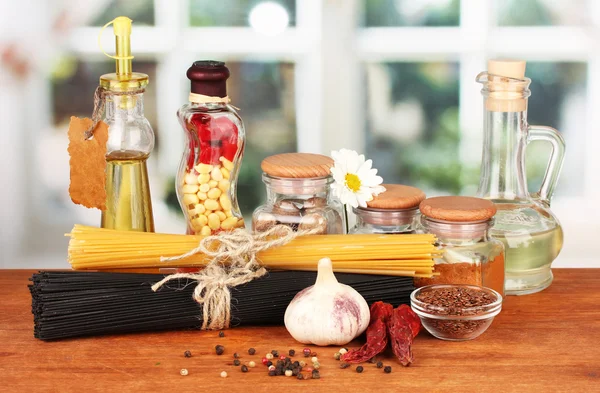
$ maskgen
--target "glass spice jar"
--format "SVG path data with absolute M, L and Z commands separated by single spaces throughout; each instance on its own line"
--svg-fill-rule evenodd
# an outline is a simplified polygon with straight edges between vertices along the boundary
M 286 153 L 268 157 L 260 164 L 263 171 L 263 181 L 266 185 L 267 191 L 267 202 L 254 211 L 252 221 L 254 231 L 263 232 L 279 224 L 287 225 L 295 230 L 317 230 L 317 234 L 343 234 L 342 205 L 333 195 L 331 191 L 331 186 L 333 179 L 330 173 L 330 169 L 333 165 L 333 159 L 321 155 L 305 153 Z
M 187 75 L 191 82 L 190 102 L 179 109 L 178 116 L 187 138 L 187 147 L 184 153 L 177 176 L 177 195 L 188 224 L 188 233 L 207 236 L 225 230 L 244 227 L 244 222 L 238 206 L 236 195 L 236 184 L 245 144 L 245 133 L 242 121 L 233 107 L 229 105 L 226 88 L 226 81 L 229 76 L 229 71 L 224 63 L 215 61 L 197 61 L 187 70 Z
M 505 262 L 505 252 L 503 243 L 490 236 L 490 230 L 493 225 L 493 218 L 496 213 L 496 208 L 493 202 L 475 197 L 451 196 L 427 198 L 420 205 L 421 216 L 420 223 L 422 231 L 436 235 L 437 239 L 437 245 L 443 252 L 441 257 L 435 259 L 434 278 L 415 278 L 415 287 L 436 284 L 461 284 L 476 285 L 493 289 L 504 296 Z
M 356 216 L 356 224 L 349 232 L 353 234 L 369 234 L 380 233 L 391 234 L 414 233 L 416 225 L 415 219 L 418 215 L 420 202 L 426 198 L 425 193 L 421 190 L 415 187 L 393 184 L 382 184 L 386 189 L 386 191 L 374 197 L 372 201 L 367 202 L 367 208 L 358 207 L 352 209 Z

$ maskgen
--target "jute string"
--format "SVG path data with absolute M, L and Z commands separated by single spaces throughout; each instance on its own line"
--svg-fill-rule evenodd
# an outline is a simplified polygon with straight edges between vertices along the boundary
M 309 230 L 294 232 L 292 228 L 282 225 L 277 225 L 264 232 L 251 233 L 243 229 L 237 229 L 233 231 L 203 238 L 197 247 L 184 254 L 173 257 L 161 257 L 161 261 L 173 261 L 182 260 L 198 253 L 204 254 L 211 259 L 204 269 L 197 273 L 177 273 L 169 275 L 152 286 L 154 293 L 169 281 L 183 279 L 195 280 L 197 284 L 193 293 L 193 299 L 202 306 L 203 320 L 201 328 L 205 330 L 216 330 L 229 327 L 231 320 L 231 295 L 230 288 L 247 283 L 266 274 L 267 270 L 261 266 L 257 258 L 258 253 L 267 249 L 284 245 L 300 236 L 316 234 L 319 228 Z
M 128 91 L 119 92 L 115 91 L 107 90 L 100 86 L 98 86 L 95 91 L 94 98 L 94 107 L 92 115 L 92 125 L 84 132 L 84 136 L 87 141 L 93 136 L 95 128 L 102 119 L 104 113 L 105 105 L 105 101 L 106 97 L 111 96 L 131 96 L 139 94 L 144 93 L 145 89 L 139 89 Z

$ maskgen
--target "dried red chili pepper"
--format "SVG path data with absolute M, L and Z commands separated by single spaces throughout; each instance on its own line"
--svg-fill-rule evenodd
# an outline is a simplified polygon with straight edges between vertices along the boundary
M 412 332 L 413 338 L 417 336 L 421 329 L 421 321 L 419 317 L 408 305 L 402 304 L 395 310 L 399 315 L 409 326 Z
M 342 355 L 341 360 L 350 363 L 359 363 L 367 361 L 384 351 L 387 346 L 388 338 L 386 323 L 392 315 L 393 309 L 393 305 L 378 301 L 371 305 L 370 312 L 371 320 L 366 332 L 366 343 L 360 349 L 350 351 Z
M 393 311 L 391 318 L 387 321 L 387 329 L 393 352 L 403 366 L 407 366 L 411 364 L 413 360 L 413 356 L 411 346 L 413 342 L 414 334 L 410 323 L 403 317 L 408 314 L 407 311 L 398 308 Z

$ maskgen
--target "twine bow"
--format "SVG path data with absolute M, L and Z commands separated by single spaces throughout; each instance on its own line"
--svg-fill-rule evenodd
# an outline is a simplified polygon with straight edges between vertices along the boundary
M 316 229 L 294 232 L 292 228 L 282 225 L 277 225 L 264 232 L 250 233 L 243 229 L 237 229 L 231 232 L 206 237 L 202 239 L 197 247 L 184 254 L 173 257 L 162 257 L 160 261 L 174 261 L 181 260 L 201 252 L 212 259 L 203 270 L 197 273 L 176 273 L 166 277 L 151 287 L 154 293 L 169 281 L 183 278 L 197 281 L 197 285 L 193 293 L 193 299 L 203 307 L 203 322 L 201 328 L 205 330 L 217 330 L 229 327 L 231 320 L 231 295 L 230 288 L 247 283 L 266 274 L 267 270 L 261 266 L 257 258 L 258 253 L 273 247 L 281 246 L 290 242 L 300 236 L 315 234 L 321 230 Z

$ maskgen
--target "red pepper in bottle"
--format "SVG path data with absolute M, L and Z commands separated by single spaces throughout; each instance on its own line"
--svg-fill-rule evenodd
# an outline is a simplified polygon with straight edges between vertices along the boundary
M 387 322 L 392 315 L 393 309 L 392 305 L 380 301 L 372 304 L 370 310 L 371 317 L 369 325 L 366 332 L 366 343 L 360 349 L 350 351 L 342 355 L 341 360 L 350 363 L 359 363 L 367 361 L 384 351 L 388 343 Z

